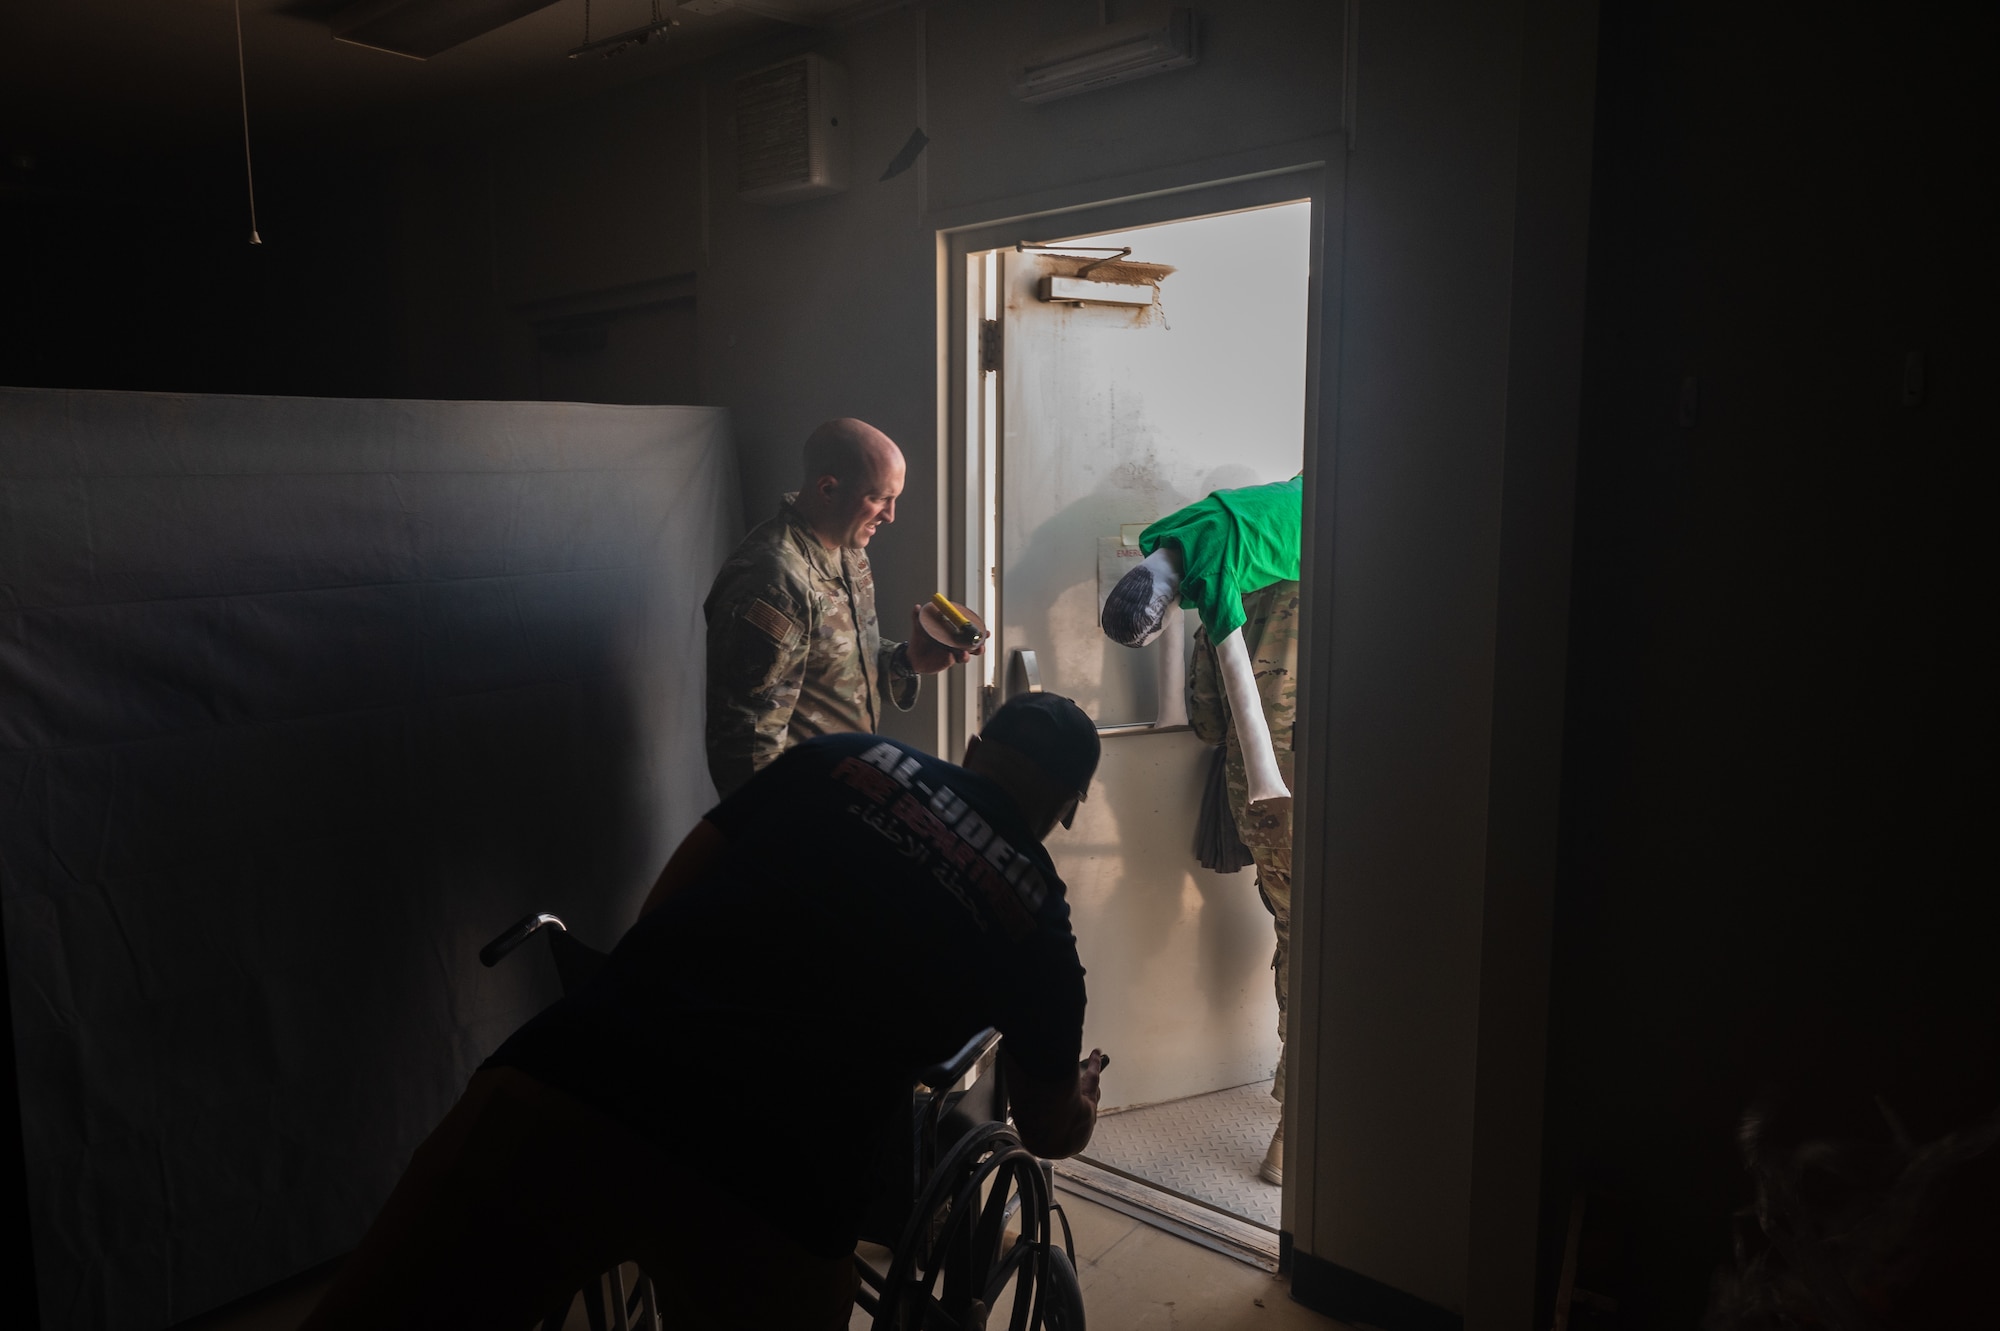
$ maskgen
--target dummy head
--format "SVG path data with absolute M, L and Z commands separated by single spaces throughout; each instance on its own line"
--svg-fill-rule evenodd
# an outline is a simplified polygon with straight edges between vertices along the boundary
M 1126 573 L 1114 587 L 1103 608 L 1101 619 L 1102 630 L 1113 641 L 1129 647 L 1144 647 L 1158 637 L 1177 598 L 1180 581 L 1177 547 L 1164 543 L 1141 563 Z
M 795 506 L 828 549 L 865 547 L 880 525 L 895 521 L 895 502 L 904 485 L 905 463 L 899 448 L 884 432 L 851 417 L 822 423 L 807 439 L 804 449 L 804 476 Z
M 964 767 L 999 784 L 1017 804 L 1037 839 L 1045 839 L 1058 823 L 1068 828 L 1093 779 L 1101 751 L 1095 725 L 1072 700 L 1051 693 L 1022 693 L 1008 700 L 968 743 Z

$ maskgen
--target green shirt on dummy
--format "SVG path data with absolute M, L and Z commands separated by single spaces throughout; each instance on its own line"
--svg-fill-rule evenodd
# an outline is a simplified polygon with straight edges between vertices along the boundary
M 1210 642 L 1219 642 L 1246 623 L 1242 597 L 1281 581 L 1297 581 L 1300 576 L 1302 512 L 1302 475 L 1283 482 L 1218 491 L 1148 526 L 1140 536 L 1140 549 L 1149 556 L 1162 544 L 1177 546 L 1181 555 L 1180 605 L 1198 612 Z

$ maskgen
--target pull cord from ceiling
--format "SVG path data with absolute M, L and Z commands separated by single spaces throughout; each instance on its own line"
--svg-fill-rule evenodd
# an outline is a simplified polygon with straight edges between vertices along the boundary
M 245 73 L 241 19 L 241 0 L 234 0 L 237 51 L 239 68 L 239 86 L 241 97 L 246 173 L 246 184 L 250 214 L 250 227 L 249 244 L 262 245 L 257 226 L 247 100 L 247 77 Z

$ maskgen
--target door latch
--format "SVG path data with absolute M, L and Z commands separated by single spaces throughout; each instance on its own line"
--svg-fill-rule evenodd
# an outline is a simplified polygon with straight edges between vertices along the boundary
M 1016 649 L 1011 656 L 1007 694 L 1010 698 L 1022 693 L 1040 693 L 1044 691 L 1035 652 L 1030 649 Z
M 1000 366 L 1000 352 L 1001 332 L 999 320 L 981 320 L 979 327 L 979 368 L 982 373 L 998 372 Z

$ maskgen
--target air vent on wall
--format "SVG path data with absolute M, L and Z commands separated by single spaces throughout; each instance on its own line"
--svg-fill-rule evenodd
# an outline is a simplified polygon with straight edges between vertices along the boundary
M 790 202 L 841 192 L 848 187 L 848 137 L 845 71 L 820 56 L 808 53 L 742 76 L 735 83 L 737 194 L 741 200 L 770 203 Z
M 1028 103 L 1047 102 L 1198 63 L 1197 24 L 1193 9 L 1178 5 L 1169 10 L 1164 23 L 1144 20 L 1105 24 L 1046 45 L 1030 53 L 1015 74 L 1013 96 Z

